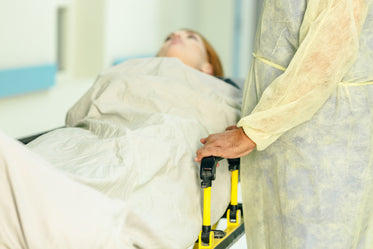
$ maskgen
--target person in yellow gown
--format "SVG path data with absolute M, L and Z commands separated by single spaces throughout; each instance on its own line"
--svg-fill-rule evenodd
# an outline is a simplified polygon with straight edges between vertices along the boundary
M 241 120 L 234 126 L 221 133 L 212 134 L 201 140 L 203 146 L 197 152 L 196 161 L 200 161 L 203 157 L 212 155 L 229 158 L 242 157 L 241 174 L 242 193 L 247 246 L 251 249 L 316 249 L 329 248 L 348 249 L 352 248 L 363 249 L 373 248 L 373 73 L 373 12 L 370 0 L 283 0 L 279 1 L 265 0 L 262 4 L 254 51 L 254 59 L 245 85 Z

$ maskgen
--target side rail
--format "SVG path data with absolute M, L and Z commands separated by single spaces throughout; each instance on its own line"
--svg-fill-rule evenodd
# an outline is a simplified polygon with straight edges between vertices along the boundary
M 44 134 L 48 132 L 44 132 L 42 133 L 33 135 L 26 137 L 24 137 L 17 140 L 21 142 L 24 144 L 27 144 L 31 142 L 31 141 Z
M 56 130 L 54 129 L 46 131 L 40 133 L 25 137 L 20 138 L 17 140 L 23 143 L 23 144 L 27 144 L 29 143 L 40 136 L 45 134 L 51 131 Z M 55 129 L 62 128 L 63 128 L 63 127 L 59 127 Z
M 228 159 L 229 169 L 231 172 L 231 199 L 230 204 L 226 212 L 222 218 L 227 218 L 227 227 L 224 231 L 220 230 L 213 230 L 211 224 L 211 190 L 212 182 L 216 177 L 216 168 L 219 161 L 223 159 L 218 157 L 206 157 L 202 159 L 200 170 L 201 186 L 203 190 L 203 222 L 201 231 L 198 240 L 193 248 L 194 249 L 212 248 L 219 249 L 228 248 L 242 236 L 244 232 L 242 205 L 238 203 L 237 199 L 240 159 Z

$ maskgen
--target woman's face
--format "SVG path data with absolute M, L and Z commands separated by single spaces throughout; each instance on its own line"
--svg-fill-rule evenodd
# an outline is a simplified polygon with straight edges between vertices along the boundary
M 178 58 L 185 64 L 189 66 L 209 74 L 213 74 L 212 67 L 208 61 L 206 49 L 203 42 L 201 37 L 197 34 L 193 32 L 185 30 L 181 30 L 174 32 L 167 37 L 158 54 L 158 56 L 163 57 L 174 57 Z

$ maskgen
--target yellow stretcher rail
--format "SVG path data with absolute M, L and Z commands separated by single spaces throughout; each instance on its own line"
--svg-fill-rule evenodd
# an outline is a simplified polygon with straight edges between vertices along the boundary
M 203 220 L 202 229 L 199 235 L 198 241 L 194 245 L 193 249 L 207 249 L 211 248 L 218 249 L 226 248 L 237 240 L 243 235 L 244 231 L 243 221 L 241 216 L 242 208 L 238 203 L 237 193 L 238 191 L 239 165 L 240 159 L 228 159 L 229 164 L 229 168 L 231 172 L 231 201 L 226 213 L 227 223 L 227 227 L 224 231 L 211 229 L 211 191 L 212 181 L 215 180 L 217 162 L 223 158 L 211 157 L 207 157 L 202 159 L 200 172 L 201 186 L 203 189 Z
M 203 195 L 205 197 L 207 197 L 203 199 L 203 224 L 204 226 L 208 226 L 211 225 L 211 212 L 210 208 L 211 204 L 211 187 L 206 187 L 208 188 L 204 188 Z

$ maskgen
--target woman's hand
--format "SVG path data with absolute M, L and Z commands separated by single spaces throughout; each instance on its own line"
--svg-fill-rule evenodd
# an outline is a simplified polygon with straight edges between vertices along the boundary
M 202 138 L 200 142 L 205 145 L 197 151 L 197 155 L 194 161 L 201 162 L 203 157 L 212 156 L 216 156 L 224 158 L 238 158 L 246 155 L 250 153 L 256 146 L 256 145 L 244 132 L 242 128 L 238 128 L 235 126 L 229 126 L 225 132 L 210 135 L 206 138 Z

